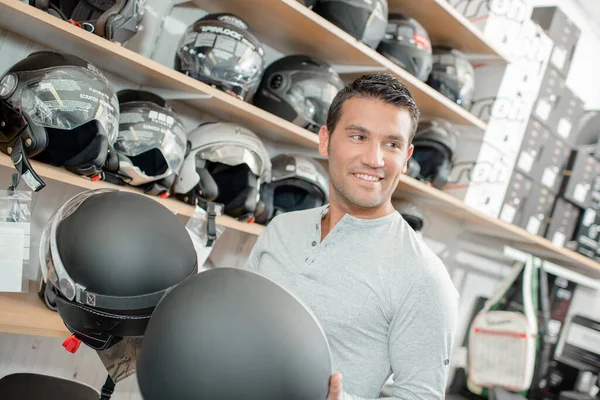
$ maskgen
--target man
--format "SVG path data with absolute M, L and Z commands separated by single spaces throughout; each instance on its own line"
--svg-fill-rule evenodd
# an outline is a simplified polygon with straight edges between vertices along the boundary
M 324 329 L 331 348 L 334 371 L 340 371 L 331 376 L 328 400 L 361 400 L 377 398 L 386 380 L 393 374 L 393 399 L 443 399 L 457 320 L 458 295 L 443 264 L 394 209 L 391 198 L 413 152 L 412 142 L 418 123 L 419 112 L 409 90 L 389 74 L 374 74 L 360 77 L 340 91 L 330 107 L 327 122 L 319 131 L 319 153 L 329 160 L 330 204 L 316 209 L 288 213 L 275 217 L 258 239 L 245 266 L 276 281 L 297 295 L 314 311 Z

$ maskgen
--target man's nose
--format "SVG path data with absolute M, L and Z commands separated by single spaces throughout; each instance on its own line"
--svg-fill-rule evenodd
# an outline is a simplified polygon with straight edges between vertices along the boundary
M 378 168 L 383 168 L 384 164 L 383 152 L 379 143 L 370 143 L 365 150 L 363 154 L 362 159 L 363 164 L 375 169 Z

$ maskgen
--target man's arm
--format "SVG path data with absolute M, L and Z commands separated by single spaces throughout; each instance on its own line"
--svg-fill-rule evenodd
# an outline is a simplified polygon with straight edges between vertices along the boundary
M 244 264 L 243 269 L 248 269 L 254 271 L 256 271 L 260 262 L 261 255 L 265 250 L 266 245 L 268 241 L 267 238 L 270 230 L 268 225 L 260 234 L 248 257 L 248 258 Z
M 389 350 L 391 365 L 394 376 L 393 396 L 380 399 L 397 400 L 438 400 L 444 397 L 457 322 L 458 306 L 458 295 L 450 279 L 440 273 L 440 276 L 430 276 L 419 282 L 415 282 L 405 295 L 403 301 L 390 325 Z M 327 400 L 372 400 L 343 393 L 337 397 L 332 397 Z

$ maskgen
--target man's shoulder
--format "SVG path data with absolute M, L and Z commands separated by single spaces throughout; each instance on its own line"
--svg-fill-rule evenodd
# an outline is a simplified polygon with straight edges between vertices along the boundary
M 295 232 L 304 230 L 310 225 L 318 221 L 320 215 L 324 209 L 324 207 L 318 207 L 304 210 L 288 212 L 278 215 L 271 220 L 267 227 L 268 230 L 273 231 L 291 231 Z

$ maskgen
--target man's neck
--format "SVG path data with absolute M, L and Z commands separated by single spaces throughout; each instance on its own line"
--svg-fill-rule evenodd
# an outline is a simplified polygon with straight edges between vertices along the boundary
M 383 217 L 395 211 L 391 201 L 386 202 L 379 206 L 374 208 L 362 208 L 347 204 L 332 197 L 329 205 L 327 214 L 321 219 L 321 242 L 327 235 L 344 216 L 346 213 L 356 218 L 363 219 L 374 219 Z

